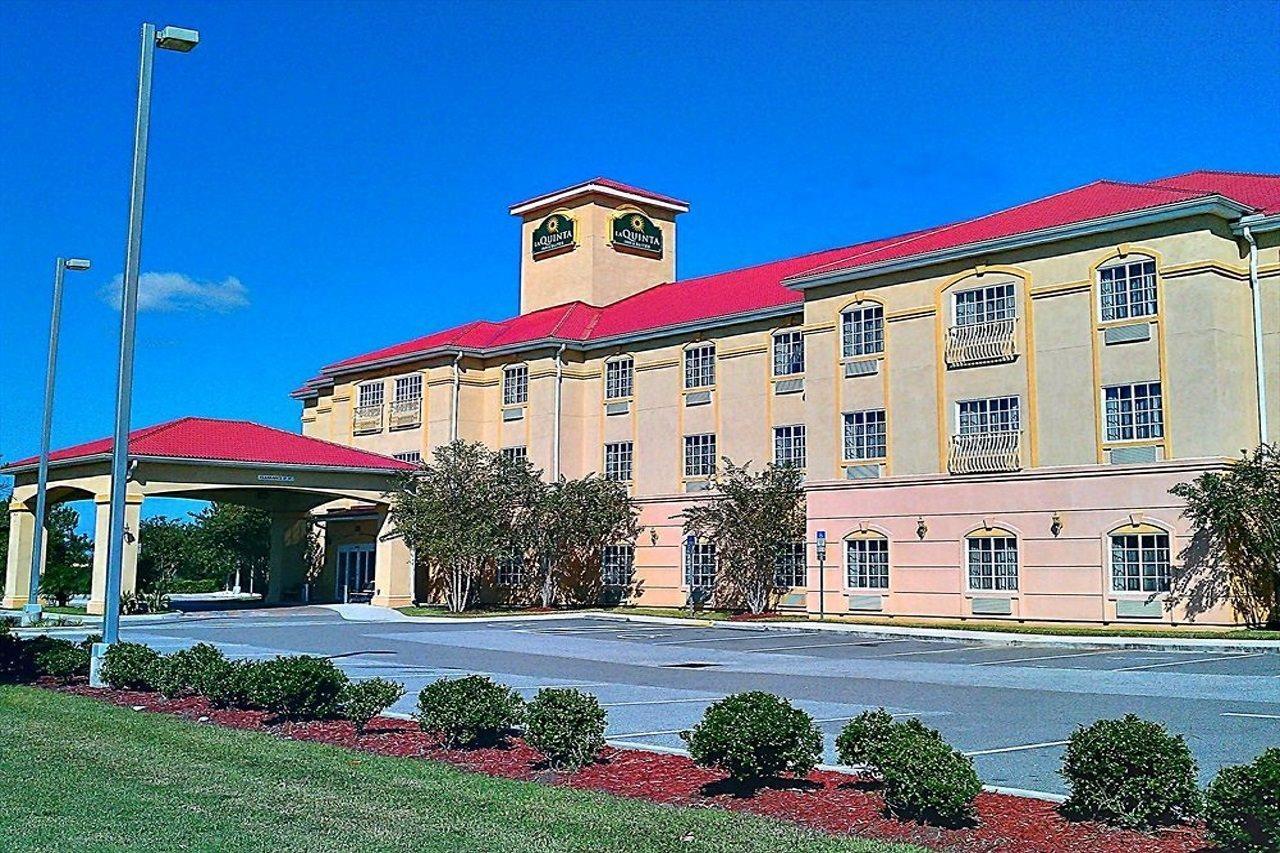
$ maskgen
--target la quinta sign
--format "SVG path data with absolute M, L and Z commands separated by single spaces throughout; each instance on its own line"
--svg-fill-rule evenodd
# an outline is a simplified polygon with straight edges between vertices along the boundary
M 612 219 L 611 245 L 618 250 L 661 258 L 663 253 L 663 235 L 660 229 L 649 217 L 638 211 L 621 211 Z
M 532 257 L 536 259 L 571 250 L 576 246 L 575 235 L 576 221 L 570 216 L 560 213 L 552 213 L 542 220 L 533 230 L 531 242 Z

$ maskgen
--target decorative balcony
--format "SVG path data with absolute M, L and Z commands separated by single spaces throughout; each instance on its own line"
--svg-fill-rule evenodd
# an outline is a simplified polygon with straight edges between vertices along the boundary
M 1021 469 L 1021 433 L 1016 431 L 952 435 L 947 468 L 953 474 L 990 473 L 1015 471 Z
M 389 418 L 389 425 L 391 429 L 409 428 L 419 426 L 421 422 L 421 399 L 408 399 L 406 400 L 393 401 L 390 405 Z
M 948 367 L 960 367 L 1013 361 L 1017 357 L 1016 346 L 1016 317 L 982 323 L 952 326 L 948 331 L 944 358 Z
M 360 434 L 382 431 L 383 421 L 383 407 L 379 405 L 369 405 L 367 406 L 358 406 L 354 409 L 353 418 L 353 433 Z

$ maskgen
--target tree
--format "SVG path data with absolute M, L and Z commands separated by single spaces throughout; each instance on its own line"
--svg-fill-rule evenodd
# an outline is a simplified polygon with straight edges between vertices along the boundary
M 624 484 L 591 474 L 579 479 L 563 479 L 549 485 L 538 493 L 537 521 L 530 529 L 535 535 L 533 555 L 539 568 L 542 605 L 551 608 L 559 599 L 572 604 L 597 603 L 603 590 L 601 564 L 604 548 L 609 545 L 632 544 L 640 532 L 638 514 Z
M 806 529 L 806 514 L 801 472 L 793 467 L 770 464 L 758 474 L 749 473 L 749 465 L 736 466 L 726 457 L 723 470 L 715 479 L 714 490 L 704 502 L 694 504 L 681 513 L 685 534 L 716 544 L 717 569 L 714 596 L 722 605 L 744 607 L 754 613 L 762 612 L 771 606 L 777 593 L 777 562 L 784 549 L 804 540 Z
M 1192 541 L 1182 554 L 1184 565 L 1172 582 L 1170 600 L 1185 602 L 1194 613 L 1228 600 L 1248 624 L 1280 630 L 1280 445 L 1263 444 L 1251 453 L 1247 452 L 1226 472 L 1207 472 L 1191 482 L 1178 484 L 1170 492 L 1187 502 L 1183 514 L 1191 521 Z
M 401 536 L 419 559 L 427 561 L 432 581 L 440 584 L 449 611 L 461 612 L 469 606 L 482 575 L 504 557 L 526 552 L 541 483 L 527 460 L 506 458 L 479 443 L 458 441 L 436 448 L 431 462 L 403 475 L 388 496 L 395 536 Z
M 207 571 L 203 564 L 198 539 L 201 531 L 193 524 L 164 516 L 157 516 L 140 521 L 140 545 L 138 561 L 138 588 L 168 593 L 175 579 L 193 580 L 205 578 Z
M 55 601 L 58 606 L 65 606 L 72 595 L 90 592 L 92 543 L 90 537 L 76 532 L 79 516 L 71 506 L 63 504 L 51 508 L 46 514 L 47 548 L 44 572 L 41 581 L 41 591 L 44 596 Z
M 215 577 L 234 584 L 237 578 L 247 578 L 251 587 L 254 577 L 258 579 L 258 588 L 262 588 L 270 564 L 270 514 L 264 510 L 219 502 L 213 502 L 193 518 L 198 531 L 196 548 L 198 556 L 196 563 L 203 567 L 204 577 Z

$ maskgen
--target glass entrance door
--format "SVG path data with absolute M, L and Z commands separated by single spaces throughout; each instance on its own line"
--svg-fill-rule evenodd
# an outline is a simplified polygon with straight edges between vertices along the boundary
M 375 547 L 372 543 L 339 546 L 337 554 L 337 596 L 342 602 L 359 601 L 367 601 L 373 596 L 375 577 Z

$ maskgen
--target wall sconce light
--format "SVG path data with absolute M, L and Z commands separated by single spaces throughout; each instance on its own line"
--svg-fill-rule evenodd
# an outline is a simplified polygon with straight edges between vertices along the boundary
M 916 532 L 918 538 L 923 540 L 927 534 L 928 530 L 928 527 L 923 517 L 918 517 Z
M 1060 513 L 1055 511 L 1052 517 L 1050 528 L 1050 532 L 1055 538 L 1059 536 L 1064 526 Z
M 659 535 L 656 527 L 651 527 L 649 534 L 650 541 L 652 546 L 658 545 Z

